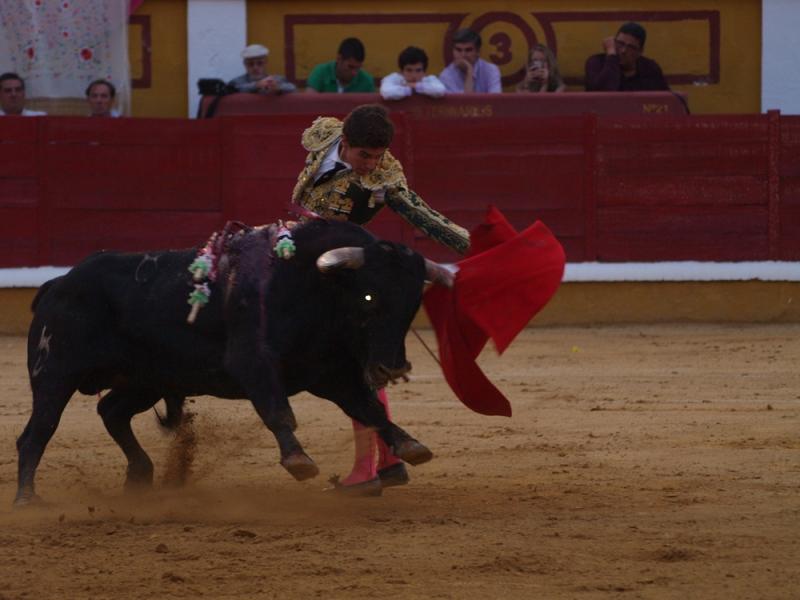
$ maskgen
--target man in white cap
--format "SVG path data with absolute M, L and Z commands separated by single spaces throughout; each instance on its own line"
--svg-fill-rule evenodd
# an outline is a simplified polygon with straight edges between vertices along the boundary
M 239 92 L 249 93 L 278 94 L 294 92 L 297 87 L 281 75 L 268 75 L 266 71 L 267 59 L 270 50 L 261 44 L 253 44 L 246 47 L 241 54 L 246 73 L 230 81 L 228 85 L 234 87 Z

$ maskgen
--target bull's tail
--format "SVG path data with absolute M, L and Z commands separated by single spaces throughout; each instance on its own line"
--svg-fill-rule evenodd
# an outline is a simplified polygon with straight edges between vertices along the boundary
M 176 431 L 183 421 L 184 416 L 183 407 L 186 398 L 182 396 L 166 396 L 163 398 L 166 405 L 166 414 L 162 415 L 154 406 L 153 408 L 160 426 L 166 431 L 172 432 Z

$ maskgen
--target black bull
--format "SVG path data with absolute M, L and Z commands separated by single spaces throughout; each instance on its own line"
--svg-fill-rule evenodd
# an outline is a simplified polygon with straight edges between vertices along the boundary
M 287 397 L 304 390 L 336 403 L 349 417 L 375 429 L 400 458 L 414 465 L 431 459 L 430 451 L 388 420 L 374 390 L 408 371 L 403 340 L 421 301 L 425 278 L 450 284 L 446 270 L 399 244 L 378 240 L 357 225 L 319 220 L 293 230 L 297 253 L 291 260 L 276 259 L 270 248 L 272 238 L 264 228 L 234 236 L 211 289 L 211 297 L 193 324 L 186 324 L 191 276 L 187 269 L 197 250 L 171 251 L 143 254 L 104 252 L 92 255 L 63 276 L 46 283 L 35 297 L 28 341 L 28 367 L 33 396 L 32 415 L 17 442 L 19 458 L 17 505 L 34 500 L 34 473 L 66 405 L 76 390 L 88 395 L 108 390 L 97 406 L 105 427 L 128 459 L 126 485 L 151 485 L 154 466 L 131 430 L 131 417 L 152 407 L 160 398 L 177 399 L 199 395 L 248 399 L 278 442 L 281 464 L 299 481 L 319 474 L 294 434 L 295 420 Z

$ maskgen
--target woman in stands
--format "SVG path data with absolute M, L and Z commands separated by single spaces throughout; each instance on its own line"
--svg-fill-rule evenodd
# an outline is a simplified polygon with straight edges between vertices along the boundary
M 542 44 L 537 44 L 531 48 L 525 68 L 525 78 L 517 85 L 517 92 L 524 93 L 551 92 L 561 92 L 565 90 L 566 86 L 561 76 L 557 61 L 551 50 Z

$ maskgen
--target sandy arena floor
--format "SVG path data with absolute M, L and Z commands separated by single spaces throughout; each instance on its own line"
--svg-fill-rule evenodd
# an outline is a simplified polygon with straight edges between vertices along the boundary
M 414 368 L 412 382 L 390 389 L 396 421 L 434 450 L 435 460 L 411 470 L 412 485 L 386 490 L 382 498 L 344 499 L 322 492 L 327 475 L 347 473 L 352 450 L 349 424 L 335 406 L 305 395 L 292 401 L 300 424 L 299 437 L 324 474 L 317 481 L 297 483 L 279 466 L 275 443 L 248 403 L 201 398 L 189 407 L 196 413 L 197 451 L 189 484 L 178 489 L 160 484 L 170 462 L 171 439 L 158 430 L 152 412 L 137 417 L 134 428 L 156 464 L 158 484 L 152 494 L 123 496 L 124 459 L 95 414 L 95 398 L 73 397 L 39 468 L 38 491 L 48 505 L 20 511 L 10 509 L 16 485 L 16 440 L 31 410 L 22 337 L 0 337 L 0 599 L 85 598 L 438 598 L 613 598 L 792 599 L 800 597 L 800 326 L 702 326 L 536 328 L 523 333 L 504 357 L 482 356 L 483 368 L 511 399 L 515 413 L 511 419 L 481 417 L 462 406 L 449 391 L 436 365 L 413 336 L 407 341 Z

